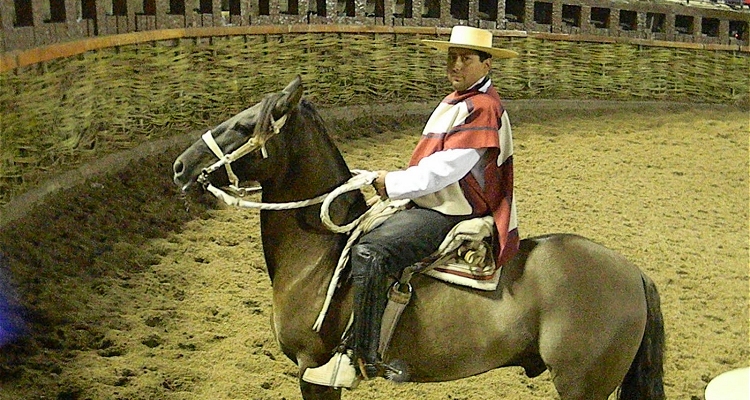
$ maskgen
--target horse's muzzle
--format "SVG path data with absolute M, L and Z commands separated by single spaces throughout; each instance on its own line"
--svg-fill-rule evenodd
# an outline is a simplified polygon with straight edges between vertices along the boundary
M 173 165 L 173 180 L 176 185 L 181 188 L 182 191 L 186 191 L 191 185 L 193 183 L 191 179 L 187 178 L 185 174 L 185 166 L 183 162 L 178 158 Z

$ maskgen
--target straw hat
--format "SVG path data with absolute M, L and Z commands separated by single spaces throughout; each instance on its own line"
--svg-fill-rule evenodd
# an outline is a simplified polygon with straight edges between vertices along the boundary
M 491 47 L 493 36 L 490 31 L 467 26 L 453 26 L 449 41 L 427 40 L 422 40 L 423 43 L 436 49 L 446 51 L 452 47 L 471 49 L 484 52 L 489 54 L 494 58 L 514 58 L 518 56 L 517 52 L 505 49 Z

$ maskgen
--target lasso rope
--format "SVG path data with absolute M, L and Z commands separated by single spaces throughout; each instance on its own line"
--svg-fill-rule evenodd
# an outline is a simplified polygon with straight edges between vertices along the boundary
M 361 188 L 371 184 L 377 178 L 378 173 L 373 171 L 359 170 L 352 170 L 354 176 L 345 183 L 335 189 L 325 196 L 321 207 L 320 216 L 322 223 L 331 231 L 337 233 L 347 233 L 353 230 L 365 217 L 369 211 L 365 213 L 353 221 L 348 224 L 340 226 L 335 224 L 331 219 L 329 213 L 330 204 L 340 195 L 347 192 L 361 189 Z
M 360 171 L 360 175 L 356 175 L 345 184 L 331 192 L 326 198 L 321 208 L 321 220 L 330 230 L 340 233 L 350 233 L 341 254 L 328 287 L 325 300 L 321 310 L 313 326 L 313 330 L 319 332 L 321 328 L 339 281 L 340 276 L 349 260 L 350 249 L 363 233 L 367 232 L 388 217 L 405 206 L 408 200 L 401 200 L 395 201 L 387 200 L 383 201 L 379 197 L 375 196 L 367 202 L 370 206 L 366 212 L 350 223 L 342 226 L 335 225 L 330 219 L 328 212 L 329 204 L 340 194 L 354 189 L 348 189 L 349 184 L 357 189 L 363 186 L 371 184 L 378 175 L 377 172 L 365 171 Z M 361 180 L 357 179 L 361 176 Z

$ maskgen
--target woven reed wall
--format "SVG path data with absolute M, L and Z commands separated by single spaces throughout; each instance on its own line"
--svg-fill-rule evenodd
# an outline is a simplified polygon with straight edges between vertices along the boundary
M 302 75 L 307 97 L 320 106 L 363 104 L 378 102 L 437 101 L 450 90 L 444 77 L 444 56 L 419 43 L 420 35 L 368 34 L 286 34 L 226 37 L 195 40 L 191 39 L 133 45 L 91 52 L 0 75 L 0 205 L 52 172 L 59 172 L 85 161 L 153 139 L 211 126 L 258 101 L 266 93 L 279 90 L 296 74 Z M 573 98 L 731 103 L 750 98 L 750 57 L 747 53 L 650 47 L 627 44 L 578 43 L 527 38 L 495 38 L 498 45 L 521 52 L 521 58 L 495 61 L 493 78 L 502 96 L 509 99 L 534 98 Z

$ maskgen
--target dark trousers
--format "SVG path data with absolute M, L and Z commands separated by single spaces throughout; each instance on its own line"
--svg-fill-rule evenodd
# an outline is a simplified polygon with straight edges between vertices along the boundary
M 378 373 L 374 366 L 379 361 L 378 348 L 381 322 L 387 301 L 387 284 L 389 276 L 397 278 L 405 268 L 431 255 L 439 246 L 452 227 L 469 216 L 449 216 L 430 209 L 414 208 L 398 212 L 371 231 L 361 237 L 357 244 L 352 247 L 351 254 L 352 276 L 354 288 L 354 307 L 355 321 L 353 327 L 354 349 L 357 357 L 363 358 L 366 364 L 372 364 L 372 369 L 365 371 L 369 377 Z

